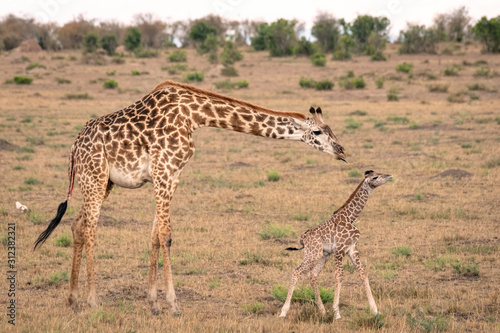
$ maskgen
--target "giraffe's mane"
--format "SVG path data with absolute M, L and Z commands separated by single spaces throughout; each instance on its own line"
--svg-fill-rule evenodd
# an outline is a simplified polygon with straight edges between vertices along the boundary
M 287 117 L 291 117 L 303 120 L 307 119 L 306 115 L 296 112 L 286 112 L 273 110 L 269 109 L 259 106 L 237 99 L 226 96 L 216 93 L 205 90 L 189 85 L 168 80 L 162 82 L 155 87 L 151 92 L 151 93 L 169 86 L 173 86 L 178 87 L 197 93 L 222 100 L 231 103 L 239 104 L 240 105 L 251 108 L 264 113 L 276 116 Z

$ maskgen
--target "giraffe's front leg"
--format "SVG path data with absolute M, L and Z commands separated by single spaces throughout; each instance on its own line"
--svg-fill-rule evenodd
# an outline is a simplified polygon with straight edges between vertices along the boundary
M 335 317 L 335 319 L 341 319 L 340 313 L 339 310 L 339 302 L 341 285 L 343 277 L 343 267 L 342 265 L 343 261 L 344 253 L 340 251 L 339 251 L 335 253 L 335 278 L 336 282 L 335 287 L 335 293 L 334 298 L 333 309 Z
M 297 267 L 293 271 L 289 289 L 286 300 L 283 306 L 279 317 L 284 318 L 289 310 L 295 286 L 298 280 L 303 273 L 308 272 L 314 267 L 316 261 L 311 259 L 304 259 L 304 261 Z
M 356 268 L 357 268 L 364 285 L 370 308 L 371 314 L 378 314 L 378 310 L 371 291 L 368 278 L 360 261 L 359 253 L 354 245 L 347 254 Z
M 310 275 L 310 281 L 315 297 L 315 301 L 322 316 L 326 315 L 326 311 L 324 307 L 323 303 L 321 299 L 318 283 L 318 276 L 325 264 L 329 256 L 325 255 L 324 256 L 320 258 L 314 268 L 311 270 Z

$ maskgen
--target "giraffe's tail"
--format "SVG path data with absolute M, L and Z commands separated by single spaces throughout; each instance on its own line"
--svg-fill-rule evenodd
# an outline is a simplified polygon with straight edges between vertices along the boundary
M 51 220 L 47 228 L 41 233 L 37 239 L 34 244 L 34 250 L 36 250 L 37 246 L 43 244 L 51 234 L 60 222 L 67 209 L 68 202 L 71 198 L 72 192 L 74 185 L 75 174 L 74 161 L 74 146 L 73 146 L 70 153 L 68 170 L 69 176 L 69 184 L 67 196 L 67 199 L 59 205 L 55 218 Z

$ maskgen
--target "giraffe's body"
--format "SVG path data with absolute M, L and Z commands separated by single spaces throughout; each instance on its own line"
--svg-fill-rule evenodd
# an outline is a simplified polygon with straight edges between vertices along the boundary
M 70 183 L 67 200 L 60 205 L 56 216 L 37 240 L 35 247 L 45 241 L 61 220 L 72 192 L 75 175 L 78 179 L 82 192 L 84 203 L 72 225 L 74 247 L 69 300 L 70 304 L 76 304 L 78 292 L 78 277 L 83 248 L 85 246 L 87 259 L 88 301 L 91 306 L 96 306 L 93 251 L 96 231 L 101 205 L 115 185 L 127 188 L 137 188 L 148 182 L 153 183 L 156 203 L 156 213 L 153 224 L 149 285 L 149 299 L 154 313 L 159 313 L 156 282 L 159 251 L 161 247 L 164 261 L 167 301 L 172 311 L 178 312 L 171 271 L 170 260 L 171 229 L 170 224 L 170 202 L 177 186 L 181 172 L 195 151 L 192 135 L 197 128 L 206 126 L 223 128 L 265 137 L 303 141 L 319 150 L 327 152 L 338 159 L 345 160 L 344 150 L 331 130 L 323 121 L 321 110 L 311 108 L 312 118 L 307 118 L 300 113 L 275 111 L 182 84 L 166 81 L 157 86 L 150 94 L 126 108 L 90 121 L 82 129 L 71 149 L 69 168 Z
M 285 317 L 289 309 L 295 285 L 302 274 L 308 273 L 315 296 L 315 301 L 323 316 L 326 312 L 320 297 L 318 282 L 318 275 L 331 254 L 335 257 L 335 295 L 333 308 L 336 319 L 340 319 L 339 306 L 340 291 L 343 274 L 343 259 L 346 253 L 358 270 L 364 284 L 370 307 L 371 313 L 378 313 L 371 291 L 367 277 L 362 266 L 356 246 L 360 234 L 355 224 L 358 217 L 365 205 L 373 189 L 384 184 L 393 177 L 389 175 L 376 174 L 372 171 L 365 171 L 365 178 L 351 195 L 344 205 L 335 212 L 329 220 L 306 231 L 300 238 L 301 248 L 290 248 L 286 250 L 299 250 L 304 249 L 304 260 L 293 272 L 290 286 L 286 300 L 279 317 Z

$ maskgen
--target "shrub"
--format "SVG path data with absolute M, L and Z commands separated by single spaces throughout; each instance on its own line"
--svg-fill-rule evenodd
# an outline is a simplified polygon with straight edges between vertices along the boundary
M 134 53 L 137 58 L 151 58 L 158 57 L 159 53 L 158 51 L 147 48 L 137 47 L 139 48 L 134 49 Z
M 230 77 L 234 77 L 238 76 L 238 73 L 236 69 L 232 66 L 227 66 L 221 69 L 221 75 Z
M 136 70 L 132 70 L 131 73 L 132 75 L 137 76 L 141 75 L 141 73 L 140 72 Z
M 83 52 L 84 54 L 88 53 L 92 53 L 96 51 L 98 47 L 99 42 L 99 38 L 96 32 L 90 32 L 83 37 L 83 42 L 82 40 L 83 46 Z
M 313 43 L 305 38 L 306 37 L 300 37 L 302 38 L 298 41 L 294 47 L 293 53 L 296 55 L 304 55 L 311 56 L 317 53 L 321 53 L 321 49 L 317 43 Z
M 195 81 L 200 82 L 204 80 L 204 74 L 200 72 L 193 72 L 191 73 L 187 73 L 186 75 L 186 79 L 189 81 Z
M 30 70 L 36 68 L 41 68 L 46 69 L 46 66 L 41 64 L 37 62 L 31 62 L 31 63 L 27 65 L 26 70 Z
M 114 80 L 110 79 L 104 81 L 103 86 L 106 89 L 114 89 L 118 87 L 118 82 Z
M 124 41 L 124 45 L 127 50 L 132 51 L 133 51 L 141 46 L 142 35 L 139 29 L 135 27 L 130 27 L 132 28 L 129 28 L 126 36 Z
M 184 50 L 174 50 L 168 57 L 169 61 L 172 62 L 183 62 L 187 61 L 187 52 Z
M 112 63 L 119 64 L 124 64 L 125 62 L 125 58 L 123 56 L 119 56 L 120 55 L 116 56 L 113 56 L 111 60 Z
M 395 93 L 393 93 L 389 92 L 388 94 L 387 92 L 387 97 L 388 101 L 399 101 L 399 98 L 397 94 Z
M 434 29 L 426 27 L 422 25 L 417 25 L 407 24 L 407 29 L 400 32 L 399 40 L 401 43 L 401 47 L 399 48 L 399 52 L 404 54 L 427 53 L 436 53 L 436 47 L 439 41 L 439 37 L 438 32 Z
M 101 47 L 105 50 L 108 56 L 113 56 L 115 53 L 116 48 L 118 44 L 115 34 L 106 34 L 101 38 L 100 43 Z
M 500 51 L 500 17 L 492 18 L 489 21 L 484 15 L 474 26 L 472 29 L 473 34 L 483 43 L 484 49 L 486 52 L 499 53 Z
M 351 54 L 346 52 L 342 50 L 336 50 L 332 55 L 332 60 L 339 60 L 337 61 L 347 60 L 351 58 Z
M 70 84 L 71 82 L 70 80 L 62 78 L 57 78 L 56 76 L 55 81 L 59 84 Z
M 383 53 L 379 51 L 379 52 L 374 53 L 371 57 L 371 60 L 374 61 L 385 61 L 387 60 Z
M 302 77 L 301 78 L 299 81 L 299 85 L 303 88 L 314 88 L 316 83 L 315 79 Z
M 33 78 L 21 76 L 15 76 L 13 80 L 16 84 L 31 84 L 33 80 Z
M 401 64 L 396 65 L 396 71 L 408 73 L 413 69 L 413 64 L 408 63 L 404 62 Z
M 214 83 L 215 87 L 218 89 L 222 89 L 229 90 L 234 88 L 234 83 L 233 83 L 228 79 L 227 79 L 223 81 L 218 81 Z
M 395 116 L 389 116 L 388 118 L 387 116 L 387 121 L 388 121 L 396 123 L 406 124 L 409 123 L 409 119 L 407 117 Z
M 174 64 L 176 65 L 167 66 L 160 68 L 163 70 L 169 71 L 167 72 L 170 74 L 175 74 L 179 71 L 184 71 L 188 69 L 188 66 L 185 64 Z
M 474 74 L 474 76 L 479 77 L 489 77 L 490 75 L 490 68 L 484 67 L 481 66 L 479 69 L 478 68 Z
M 349 74 L 347 77 L 342 77 L 340 81 L 339 82 L 339 86 L 347 90 L 356 89 L 362 89 L 367 85 L 362 77 L 353 77 L 349 78 Z
M 240 80 L 235 83 L 236 87 L 241 88 L 248 88 L 249 84 L 249 82 L 245 80 Z
M 447 76 L 458 76 L 458 72 L 460 69 L 460 67 L 456 65 L 453 65 L 453 67 L 449 67 L 444 70 L 444 75 Z
M 267 177 L 268 181 L 272 182 L 276 182 L 279 181 L 280 177 L 279 173 L 276 171 L 270 171 L 267 173 Z
M 310 58 L 313 64 L 316 66 L 322 67 L 326 65 L 326 56 L 324 53 L 318 52 L 310 56 Z
M 243 59 L 243 54 L 239 51 L 236 48 L 233 42 L 229 41 L 226 41 L 225 44 L 224 48 L 221 54 L 221 63 L 224 65 L 229 65 L 233 64 L 237 61 L 239 61 Z
M 277 239 L 286 237 L 290 236 L 294 237 L 296 234 L 292 227 L 290 226 L 285 226 L 281 227 L 273 224 L 267 224 L 265 225 L 264 225 L 261 232 L 256 234 L 258 234 L 263 240 L 273 239 Z
M 334 88 L 334 83 L 329 80 L 326 79 L 321 81 L 316 81 L 314 84 L 314 88 L 317 90 L 332 90 L 333 86 Z
M 74 100 L 89 100 L 93 99 L 93 97 L 87 93 L 67 93 L 63 98 L 63 99 Z
M 379 89 L 383 88 L 384 82 L 384 78 L 382 77 L 378 77 L 380 78 L 377 78 L 375 82 L 378 89 Z
M 429 92 L 437 92 L 444 93 L 448 91 L 449 85 L 447 84 L 429 84 L 431 85 L 427 85 Z
M 292 20 L 279 19 L 276 21 L 271 23 L 265 30 L 265 43 L 266 47 L 270 52 L 270 56 L 279 56 L 277 57 L 294 54 L 293 53 L 294 46 L 297 41 L 295 30 L 296 21 Z

